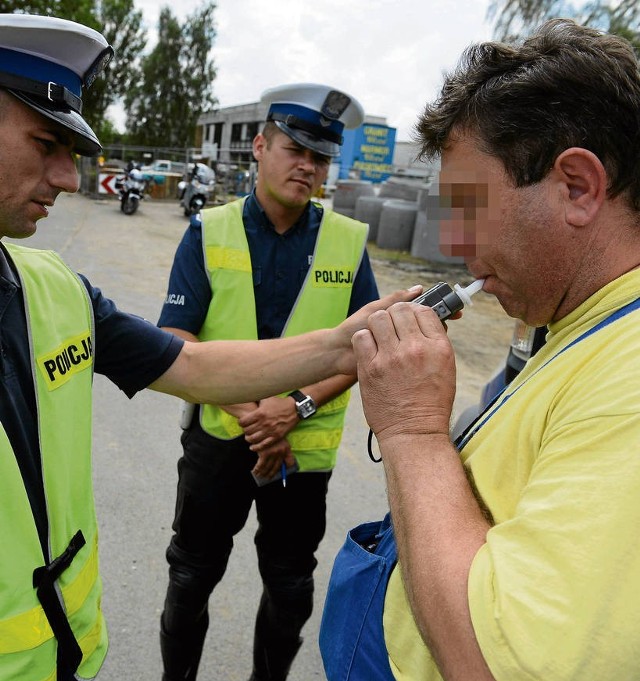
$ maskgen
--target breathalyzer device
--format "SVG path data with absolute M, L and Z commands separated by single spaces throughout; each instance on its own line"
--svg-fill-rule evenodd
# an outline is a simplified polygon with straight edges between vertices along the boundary
M 485 279 L 477 279 L 468 286 L 463 288 L 456 283 L 453 288 L 448 284 L 444 282 L 439 282 L 434 286 L 410 302 L 421 304 L 432 308 L 443 322 L 462 309 L 466 305 L 472 305 L 471 297 L 482 288 Z
M 463 309 L 465 305 L 472 305 L 471 297 L 483 287 L 484 279 L 477 279 L 468 286 L 464 288 L 456 284 L 452 287 L 444 282 L 440 282 L 417 297 L 411 302 L 431 307 L 436 313 L 440 320 L 444 322 L 457 312 Z M 367 446 L 369 457 L 373 462 L 379 463 L 382 458 L 375 458 L 372 449 L 373 432 L 370 428 Z

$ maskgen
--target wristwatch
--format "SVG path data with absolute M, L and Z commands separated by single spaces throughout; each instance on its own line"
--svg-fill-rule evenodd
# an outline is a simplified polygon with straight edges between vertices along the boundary
M 316 413 L 317 409 L 315 402 L 311 397 L 298 390 L 296 390 L 287 395 L 295 400 L 297 415 L 302 419 L 306 419 L 312 416 Z

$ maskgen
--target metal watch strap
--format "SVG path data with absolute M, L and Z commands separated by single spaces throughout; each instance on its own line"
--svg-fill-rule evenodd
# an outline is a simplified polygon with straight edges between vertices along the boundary
M 288 394 L 288 396 L 292 397 L 296 404 L 296 410 L 300 419 L 306 419 L 316 413 L 316 406 L 314 400 L 309 396 L 298 390 L 295 390 Z

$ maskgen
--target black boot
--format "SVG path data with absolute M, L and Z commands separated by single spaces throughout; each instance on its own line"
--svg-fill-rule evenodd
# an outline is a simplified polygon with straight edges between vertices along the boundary
M 192 656 L 189 651 L 185 651 L 185 647 L 181 643 L 176 641 L 161 631 L 160 634 L 160 644 L 164 666 L 164 671 L 162 677 L 162 681 L 195 681 L 196 677 L 199 660 L 199 654 L 197 660 L 190 659 Z
M 175 585 L 171 585 L 167 593 L 165 608 L 160 620 L 160 645 L 164 671 L 161 681 L 195 681 L 199 665 L 209 621 L 207 609 L 200 613 L 195 621 L 181 620 L 181 609 L 173 599 L 176 590 Z
M 300 633 L 305 623 L 310 617 L 313 606 L 313 581 L 310 577 L 294 578 L 290 576 L 291 570 L 286 565 L 278 570 L 279 566 L 271 565 L 269 574 L 272 578 L 272 588 L 264 586 L 256 618 L 254 633 L 253 672 L 250 681 L 285 681 L 295 657 L 303 642 Z M 263 565 L 260 572 L 264 575 L 267 571 Z
M 256 635 L 254 638 L 253 671 L 249 681 L 285 681 L 295 657 L 304 640 L 299 637 L 296 641 L 272 638 L 265 640 Z

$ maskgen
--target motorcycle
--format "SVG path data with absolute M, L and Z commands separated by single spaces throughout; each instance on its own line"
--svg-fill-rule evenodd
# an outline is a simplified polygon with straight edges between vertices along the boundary
M 183 180 L 178 185 L 180 204 L 183 208 L 185 217 L 187 217 L 197 214 L 206 204 L 212 195 L 215 187 L 215 172 L 209 167 L 200 163 L 195 163 L 189 174 L 188 182 Z
M 121 177 L 116 180 L 116 188 L 119 190 L 120 206 L 122 212 L 127 215 L 131 215 L 135 213 L 138 208 L 140 201 L 143 200 L 146 187 L 146 182 L 142 173 L 138 168 L 133 168 L 126 173 L 126 175 Z

